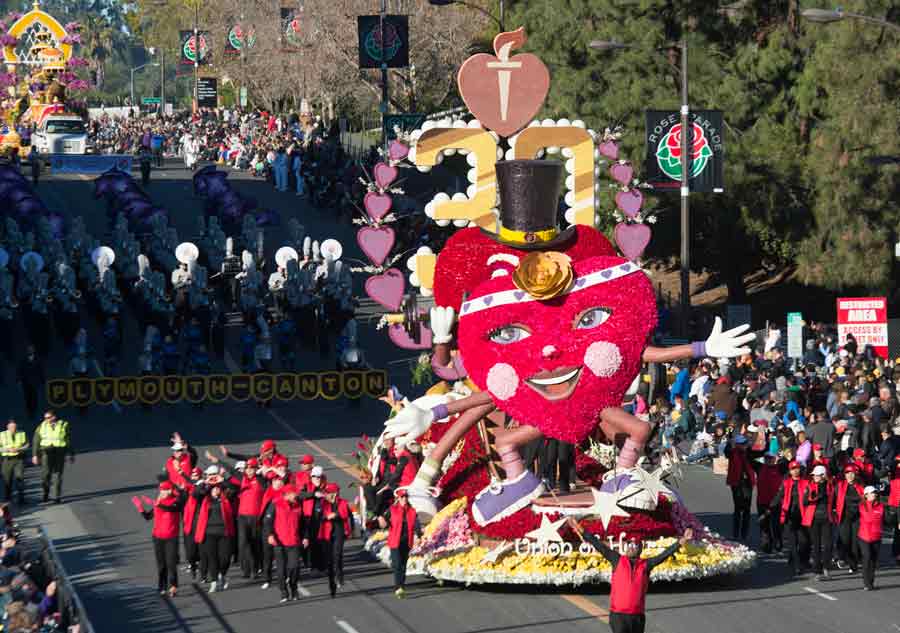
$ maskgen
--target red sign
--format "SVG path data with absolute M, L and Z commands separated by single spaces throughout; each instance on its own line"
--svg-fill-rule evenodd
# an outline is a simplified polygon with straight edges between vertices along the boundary
M 867 298 L 837 298 L 837 314 L 839 345 L 844 346 L 848 332 L 854 335 L 858 345 L 858 353 L 862 352 L 866 345 L 871 345 L 880 357 L 887 358 L 888 348 L 887 307 L 885 297 L 871 297 Z

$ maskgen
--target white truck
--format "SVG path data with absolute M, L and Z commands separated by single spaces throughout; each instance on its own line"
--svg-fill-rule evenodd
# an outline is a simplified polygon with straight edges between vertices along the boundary
M 43 154 L 87 154 L 89 149 L 87 129 L 84 121 L 80 116 L 69 114 L 51 114 L 44 119 L 32 136 L 32 144 L 35 150 Z

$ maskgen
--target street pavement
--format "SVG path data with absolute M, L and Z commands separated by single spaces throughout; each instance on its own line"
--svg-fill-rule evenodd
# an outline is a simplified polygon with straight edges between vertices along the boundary
M 149 410 L 136 406 L 122 409 L 94 407 L 84 417 L 72 409 L 62 412 L 70 421 L 78 460 L 66 468 L 63 505 L 27 505 L 22 514 L 26 526 L 43 525 L 52 538 L 84 602 L 95 631 L 266 633 L 287 628 L 321 633 L 497 633 L 509 631 L 583 632 L 607 630 L 608 587 L 470 587 L 449 583 L 442 586 L 421 577 L 411 577 L 406 601 L 393 597 L 391 572 L 361 554 L 358 540 L 348 543 L 345 558 L 346 584 L 334 600 L 328 596 L 327 578 L 302 575 L 301 601 L 280 606 L 276 587 L 265 591 L 232 570 L 229 590 L 211 595 L 181 572 L 181 594 L 174 600 L 158 597 L 149 525 L 129 503 L 133 495 L 152 495 L 169 449 L 169 436 L 176 430 L 202 454 L 223 444 L 237 451 L 254 452 L 263 438 L 273 438 L 292 461 L 309 452 L 351 496 L 350 455 L 361 434 L 378 435 L 387 410 L 382 403 L 366 398 L 356 406 L 345 400 L 276 402 L 267 410 L 250 402 L 203 406 L 160 404 Z M 889 543 L 884 543 L 876 592 L 863 592 L 860 576 L 838 572 L 833 580 L 818 583 L 811 575 L 791 580 L 782 558 L 764 556 L 750 573 L 698 582 L 652 584 L 647 601 L 647 631 L 662 633 L 807 633 L 900 632 L 900 619 L 894 601 L 900 599 L 900 571 L 889 562 Z M 360 257 L 351 224 L 335 224 L 327 211 L 314 209 L 293 194 L 279 194 L 262 181 L 232 174 L 236 189 L 281 212 L 283 222 L 297 216 L 314 238 L 335 237 L 344 244 L 345 259 Z M 105 206 L 92 198 L 91 178 L 76 176 L 50 176 L 37 189 L 49 208 L 70 217 L 81 214 L 95 236 L 105 233 Z M 689 506 L 711 529 L 729 534 L 731 498 L 723 479 L 702 466 L 689 466 L 680 491 Z M 189 173 L 173 162 L 154 174 L 148 194 L 168 210 L 182 240 L 193 238 L 202 201 L 192 198 Z M 361 323 L 360 338 L 372 367 L 389 369 L 392 382 L 410 396 L 418 395 L 408 384 L 408 354 L 389 345 L 383 332 Z M 21 396 L 14 388 L 7 365 L 3 392 L 9 415 L 17 417 L 30 434 L 37 421 L 25 419 Z M 126 347 L 121 373 L 133 372 L 141 336 L 127 317 Z M 298 360 L 303 370 L 332 369 L 334 360 L 305 352 Z M 49 367 L 50 375 L 64 375 L 64 354 L 57 343 Z M 284 226 L 267 230 L 267 251 L 277 249 Z M 38 501 L 37 468 L 28 468 L 30 501 Z M 237 358 L 237 331 L 228 336 L 229 356 Z M 85 318 L 95 342 L 99 330 Z M 218 369 L 234 366 L 230 358 Z

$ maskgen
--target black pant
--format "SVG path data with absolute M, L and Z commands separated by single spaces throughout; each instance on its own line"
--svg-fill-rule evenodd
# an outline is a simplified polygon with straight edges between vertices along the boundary
M 260 534 L 259 523 L 257 517 L 240 515 L 237 522 L 238 551 L 240 567 L 245 578 L 252 573 L 256 573 L 260 569 L 261 551 Z
M 749 534 L 752 496 L 753 494 L 753 487 L 749 480 L 743 478 L 738 485 L 731 487 L 734 506 L 733 519 L 733 534 L 735 539 L 745 540 Z
M 896 559 L 900 558 L 900 524 L 900 509 L 893 507 L 888 507 L 887 512 L 887 517 L 888 525 L 893 525 L 893 540 L 891 554 Z
M 192 569 L 196 568 L 197 564 L 200 559 L 199 545 L 194 541 L 193 529 L 190 534 L 184 534 L 184 550 L 186 562 L 191 565 Z
M 178 587 L 177 568 L 178 538 L 164 539 L 154 537 L 153 541 L 158 573 L 158 590 L 163 591 L 170 587 Z
M 394 589 L 403 588 L 405 584 L 407 563 L 410 549 L 408 543 L 401 542 L 397 548 L 391 548 L 390 553 L 390 557 L 394 578 Z
M 322 543 L 323 548 L 326 552 L 328 569 L 329 585 L 331 596 L 335 595 L 338 583 L 343 584 L 344 575 L 343 572 L 343 553 L 345 537 L 343 532 L 338 532 L 336 528 L 331 541 Z
M 769 552 L 773 549 L 781 549 L 782 543 L 781 525 L 777 519 L 772 516 L 771 512 L 767 512 L 768 508 L 768 504 L 761 504 L 757 500 L 757 511 L 759 518 L 760 537 L 761 547 L 764 552 Z
M 793 569 L 796 574 L 808 567 L 809 555 L 809 537 L 807 529 L 801 525 L 801 521 L 799 515 L 793 517 L 787 516 L 783 528 L 784 543 L 788 552 L 788 563 Z
M 262 569 L 264 581 L 271 584 L 273 578 L 274 547 L 268 544 L 266 535 L 264 535 L 262 539 Z
M 874 587 L 875 570 L 876 564 L 878 560 L 880 547 L 880 542 L 870 543 L 859 538 L 858 540 L 862 558 L 862 574 L 865 587 Z
M 220 574 L 224 576 L 227 572 L 229 567 L 232 551 L 232 539 L 224 535 L 211 535 L 207 534 L 204 541 L 201 545 L 201 553 L 208 567 L 208 576 L 211 581 L 216 581 Z
M 823 517 L 815 517 L 809 530 L 812 549 L 812 560 L 813 570 L 817 573 L 822 573 L 823 569 L 827 569 L 831 567 L 832 552 L 832 526 L 827 516 Z
M 854 569 L 858 567 L 861 555 L 857 534 L 859 527 L 859 516 L 845 512 L 839 525 L 838 530 L 838 551 L 840 560 Z
M 277 561 L 281 594 L 283 598 L 293 596 L 297 595 L 297 589 L 299 573 L 299 547 L 273 546 L 275 560 Z
M 609 612 L 609 622 L 612 633 L 644 633 L 645 630 L 646 618 L 644 614 L 630 614 L 614 612 Z

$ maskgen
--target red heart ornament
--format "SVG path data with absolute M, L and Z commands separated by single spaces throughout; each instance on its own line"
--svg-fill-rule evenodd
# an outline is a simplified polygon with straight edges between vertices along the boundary
M 419 323 L 420 333 L 420 342 L 416 343 L 401 324 L 392 324 L 388 329 L 388 334 L 390 339 L 394 344 L 403 349 L 414 350 L 430 349 L 432 346 L 432 331 L 422 323 Z
M 632 190 L 618 192 L 615 197 L 615 201 L 618 208 L 626 215 L 630 218 L 634 218 L 641 209 L 643 201 L 643 196 L 639 189 L 630 189 Z
M 527 41 L 523 27 L 515 31 L 498 34 L 494 40 L 494 56 L 482 53 L 471 56 L 461 66 L 458 75 L 458 87 L 466 105 L 485 127 L 505 137 L 509 137 L 527 125 L 540 110 L 549 91 L 550 79 L 549 71 L 540 59 L 532 54 L 511 55 L 512 50 L 520 47 Z
M 638 223 L 618 223 L 615 228 L 614 234 L 616 242 L 620 250 L 627 259 L 634 261 L 638 259 L 646 248 L 649 243 L 651 236 L 651 230 L 647 225 Z
M 381 227 L 367 226 L 361 228 L 358 232 L 356 238 L 361 249 L 371 262 L 376 266 L 381 266 L 389 254 L 395 243 L 395 233 L 393 229 L 389 227 Z
M 395 181 L 399 173 L 397 168 L 380 162 L 381 163 L 376 164 L 373 170 L 374 179 L 377 186 L 381 189 L 385 189 L 392 183 Z
M 631 182 L 633 175 L 633 169 L 630 164 L 624 163 L 626 164 L 617 163 L 610 168 L 610 175 L 615 181 L 623 185 L 627 185 Z
M 402 143 L 396 140 L 390 142 L 388 149 L 388 155 L 390 160 L 397 161 L 405 159 L 409 152 L 409 147 Z
M 403 273 L 399 270 L 395 268 L 391 268 L 381 275 L 375 275 L 366 280 L 365 285 L 365 289 L 368 296 L 375 301 L 390 310 L 395 311 L 399 310 L 402 302 L 405 288 L 405 281 Z
M 598 149 L 601 155 L 612 160 L 618 160 L 619 151 L 618 144 L 613 141 L 605 141 L 598 146 Z
M 364 206 L 368 215 L 375 221 L 379 221 L 391 210 L 392 204 L 391 196 L 387 194 L 372 192 L 368 192 L 364 197 Z

